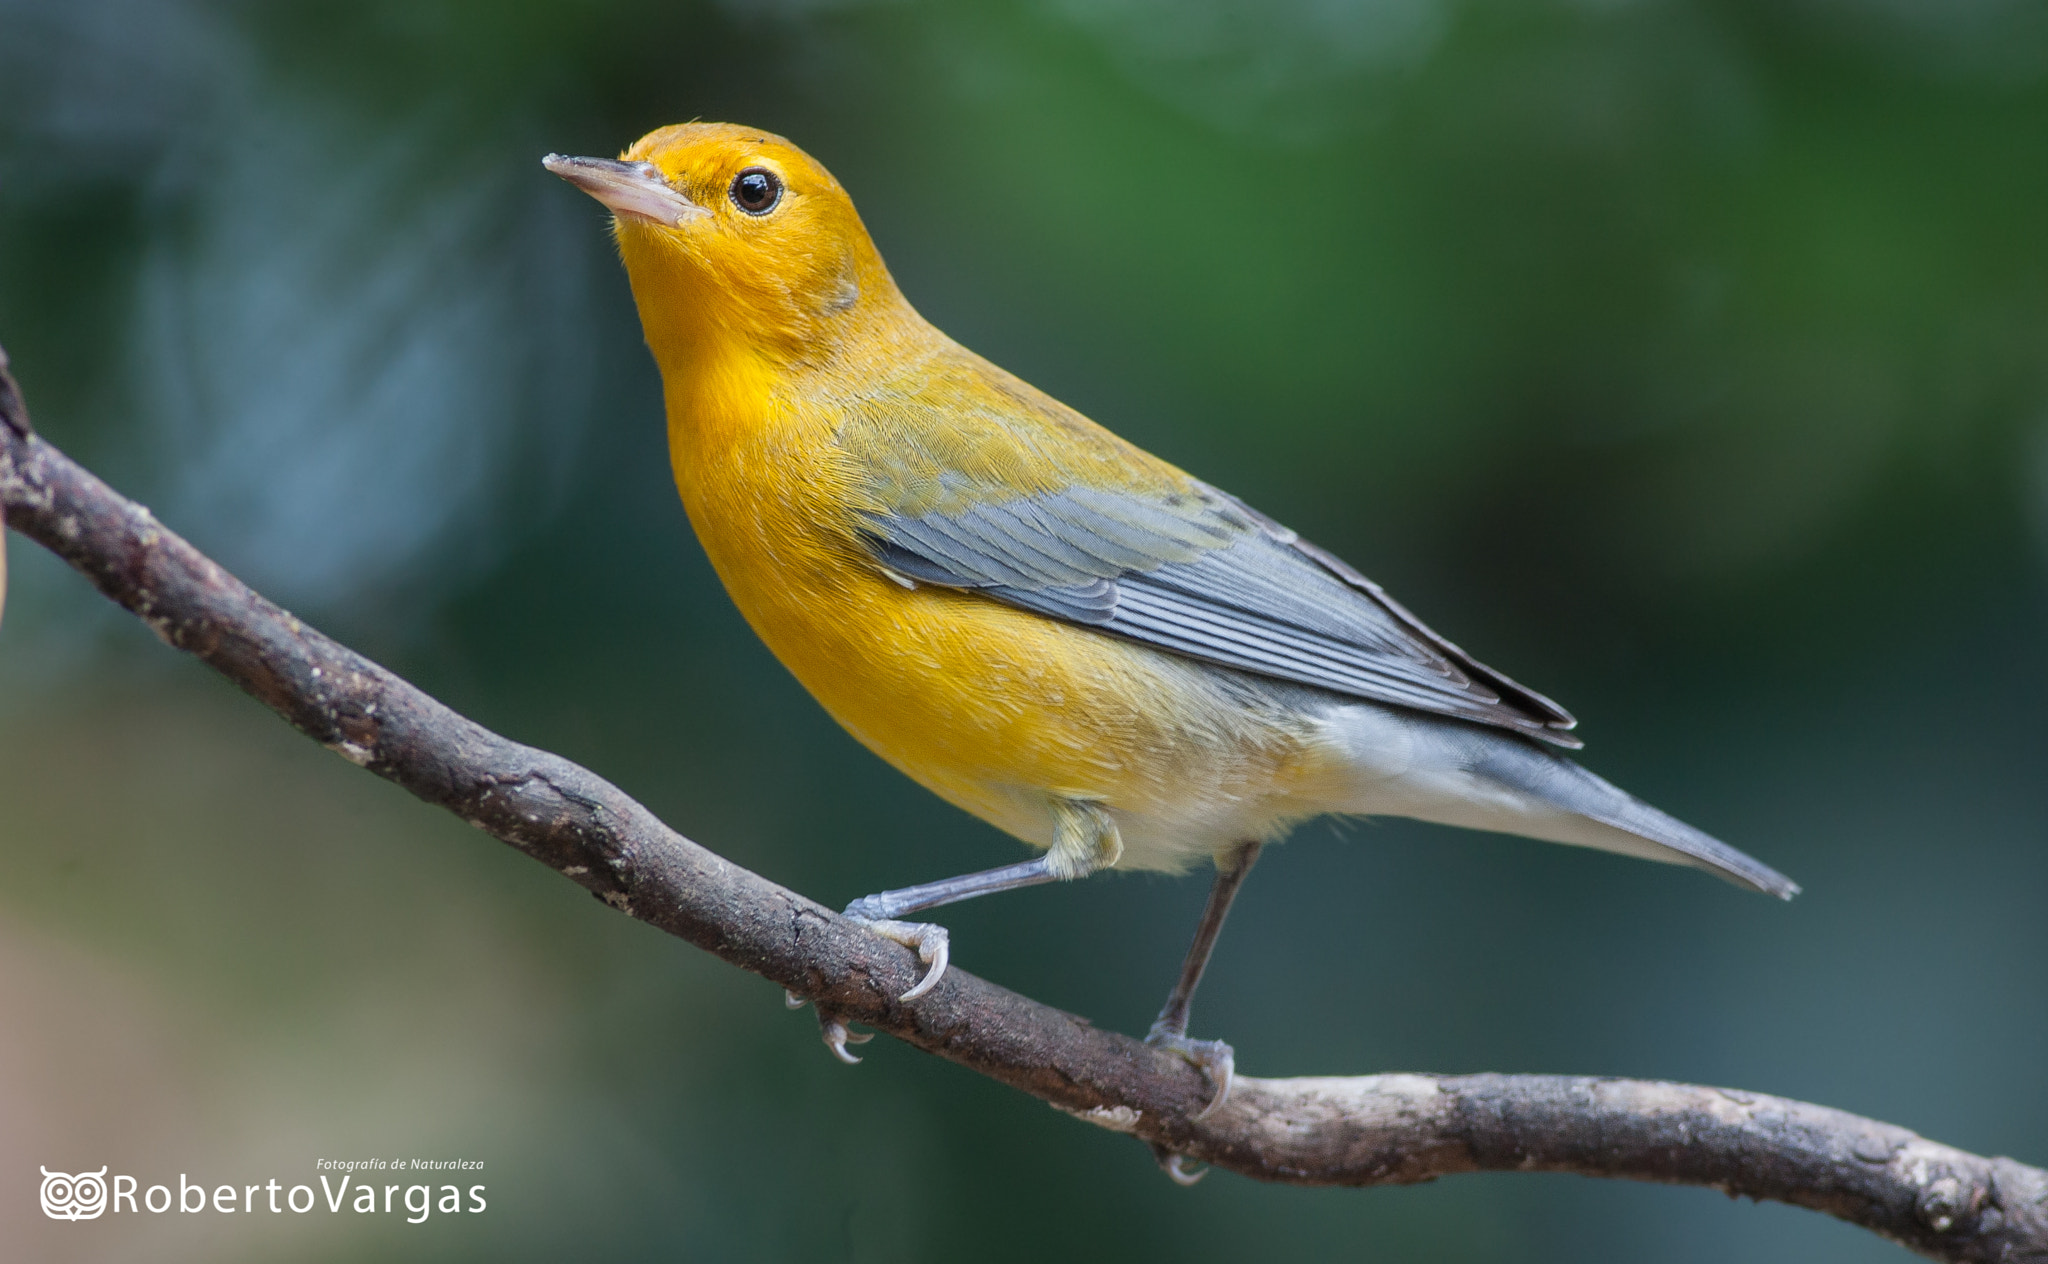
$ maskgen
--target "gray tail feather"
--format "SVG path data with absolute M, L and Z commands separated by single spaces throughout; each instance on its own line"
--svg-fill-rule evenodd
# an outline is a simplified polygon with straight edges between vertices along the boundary
M 1748 889 L 1788 900 L 1801 891 L 1797 883 L 1754 858 L 1624 792 L 1562 756 L 1522 740 L 1484 742 L 1483 752 L 1470 771 L 1535 797 L 1566 812 L 1657 845 L 1679 855 L 1654 857 L 1689 863 Z M 1627 849 L 1588 838 L 1568 840 L 1615 850 Z

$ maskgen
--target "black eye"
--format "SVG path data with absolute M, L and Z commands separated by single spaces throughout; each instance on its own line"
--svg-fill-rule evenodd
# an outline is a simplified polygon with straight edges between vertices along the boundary
M 780 178 L 772 171 L 758 166 L 741 171 L 731 185 L 731 198 L 739 208 L 752 215 L 763 215 L 773 210 L 780 200 L 784 187 Z

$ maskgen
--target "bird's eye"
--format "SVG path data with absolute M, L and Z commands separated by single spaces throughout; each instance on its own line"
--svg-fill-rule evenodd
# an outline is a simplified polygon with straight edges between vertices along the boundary
M 752 215 L 765 215 L 774 209 L 779 202 L 784 187 L 782 181 L 774 172 L 762 167 L 751 167 L 739 173 L 732 182 L 730 193 L 733 201 L 743 211 Z

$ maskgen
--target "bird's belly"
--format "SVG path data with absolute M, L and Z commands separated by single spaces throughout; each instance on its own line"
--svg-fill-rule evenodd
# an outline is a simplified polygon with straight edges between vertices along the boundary
M 930 587 L 907 590 L 877 575 L 848 582 L 842 573 L 829 591 L 805 593 L 800 586 L 733 594 L 765 642 L 838 721 L 869 748 L 938 795 L 1036 846 L 1052 843 L 1054 798 L 1099 802 L 1118 823 L 1125 847 L 1118 868 L 1178 870 L 1249 837 L 1267 838 L 1317 809 L 1317 783 L 1328 778 L 1315 717 L 1291 703 L 1295 692 L 1042 617 L 975 594 Z

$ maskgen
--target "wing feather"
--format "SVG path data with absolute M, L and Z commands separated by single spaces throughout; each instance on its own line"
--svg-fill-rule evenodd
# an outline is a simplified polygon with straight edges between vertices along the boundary
M 981 591 L 996 600 L 1184 656 L 1350 696 L 1489 724 L 1574 748 L 1580 743 L 1565 732 L 1575 721 L 1556 704 L 1482 665 L 1436 634 L 1354 569 L 1221 492 L 1196 483 L 1191 493 L 1147 494 L 1084 486 L 997 501 L 971 502 L 953 512 L 867 513 L 865 535 L 878 564 L 907 581 Z

